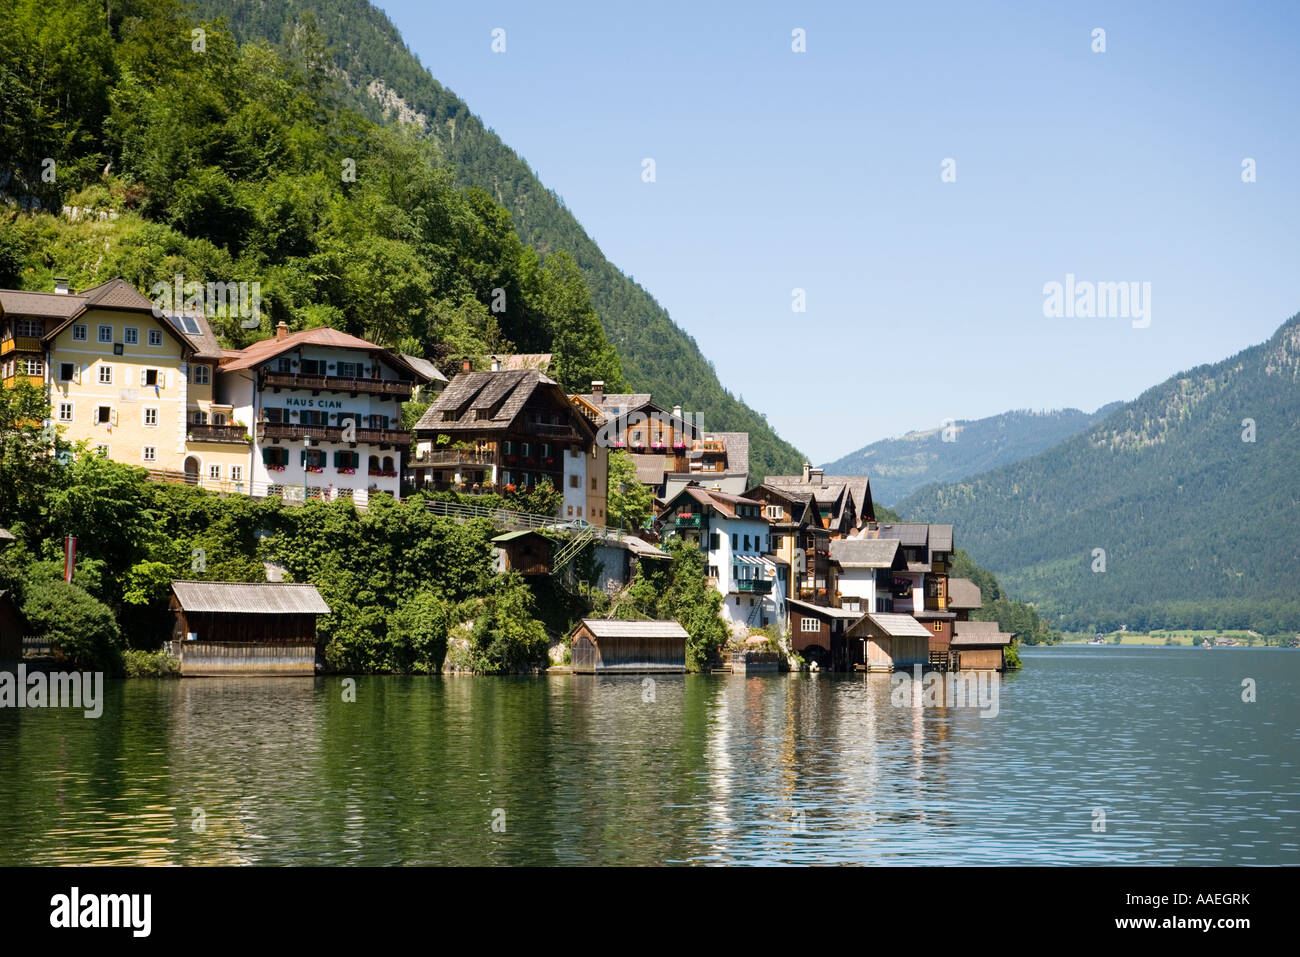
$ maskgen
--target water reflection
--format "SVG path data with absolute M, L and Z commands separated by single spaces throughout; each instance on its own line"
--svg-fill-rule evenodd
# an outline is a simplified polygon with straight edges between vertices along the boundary
M 1300 776 L 1294 703 L 1300 690 L 1300 654 L 1246 649 L 1211 655 L 1103 650 L 1030 652 L 1027 672 L 1004 679 L 997 718 L 982 718 L 979 709 L 893 701 L 888 675 L 656 676 L 651 695 L 641 677 L 461 678 L 358 678 L 354 700 L 346 700 L 342 678 L 111 682 L 98 721 L 71 711 L 0 711 L 0 864 L 554 864 L 763 863 L 1298 863 Z M 1243 673 L 1260 676 L 1259 702 L 1243 705 L 1238 684 Z M 1097 808 L 1106 814 L 1106 831 L 1092 829 Z

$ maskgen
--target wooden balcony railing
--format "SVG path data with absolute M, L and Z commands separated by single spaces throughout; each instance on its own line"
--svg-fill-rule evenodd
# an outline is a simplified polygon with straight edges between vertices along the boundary
M 409 466 L 435 466 L 468 464 L 472 465 L 489 466 L 496 463 L 496 454 L 490 450 L 467 449 L 463 450 L 449 449 L 439 449 L 422 453 L 408 461 Z
M 343 442 L 344 427 L 339 426 L 305 425 L 289 423 L 259 423 L 258 428 L 259 441 L 276 439 L 294 441 L 309 438 L 331 442 Z M 367 444 L 405 446 L 410 444 L 412 435 L 409 431 L 386 429 L 372 429 L 357 427 L 353 444 Z
M 402 400 L 410 399 L 413 383 L 403 380 L 392 380 L 324 375 L 317 375 L 272 371 L 263 371 L 262 377 L 262 387 L 302 389 L 317 392 L 323 391 L 346 392 L 352 394 L 371 394 L 392 396 Z
M 38 353 L 42 351 L 41 340 L 35 337 L 18 336 L 6 338 L 0 341 L 0 356 L 15 351 L 21 351 Z
M 244 444 L 248 441 L 249 431 L 244 425 L 238 425 L 190 424 L 187 429 L 188 438 L 192 441 L 208 441 Z
M 773 582 L 769 579 L 744 579 L 738 580 L 734 583 L 734 590 L 740 593 L 769 594 L 772 590 Z

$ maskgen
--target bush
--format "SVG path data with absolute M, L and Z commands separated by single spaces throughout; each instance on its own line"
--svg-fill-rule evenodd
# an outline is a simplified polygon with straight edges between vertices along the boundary
M 1005 648 L 1005 666 L 1006 670 L 1019 670 L 1024 666 L 1018 652 L 1017 643 L 1013 641 Z
M 59 580 L 32 583 L 28 588 L 22 611 L 28 622 L 37 635 L 49 639 L 57 653 L 75 667 L 117 670 L 121 662 L 121 633 L 111 610 L 79 586 Z
M 156 651 L 128 650 L 123 653 L 122 659 L 125 675 L 129 678 L 168 678 L 180 676 L 179 660 L 161 650 Z

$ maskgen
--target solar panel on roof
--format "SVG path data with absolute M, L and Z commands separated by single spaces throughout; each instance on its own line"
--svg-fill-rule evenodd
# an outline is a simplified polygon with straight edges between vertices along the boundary
M 195 318 L 190 316 L 182 316 L 181 321 L 182 325 L 186 333 L 196 335 L 200 332 L 198 324 Z

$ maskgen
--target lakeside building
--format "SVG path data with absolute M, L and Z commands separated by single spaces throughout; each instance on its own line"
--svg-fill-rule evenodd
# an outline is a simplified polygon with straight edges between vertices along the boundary
M 411 433 L 402 428 L 401 405 L 423 378 L 398 354 L 367 341 L 324 326 L 289 334 L 286 323 L 278 323 L 274 336 L 235 352 L 227 352 L 220 365 L 217 388 L 220 409 L 230 409 L 238 422 L 252 422 L 251 449 L 245 449 L 251 494 L 283 497 L 288 500 L 348 498 L 364 506 L 373 493 L 400 494 L 402 456 L 411 443 Z
M 764 517 L 770 524 L 770 545 L 767 551 L 777 560 L 786 573 L 785 589 L 787 596 L 822 606 L 837 606 L 839 569 L 832 559 L 831 548 L 833 543 L 814 495 L 809 491 L 763 483 L 745 491 L 744 497 L 761 503 Z
M 930 630 L 909 614 L 872 612 L 864 614 L 847 631 L 844 652 L 844 666 L 850 669 L 861 666 L 870 672 L 885 672 L 910 669 L 918 665 L 925 667 L 929 662 Z
M 685 655 L 688 632 L 675 620 L 626 620 L 585 618 L 569 633 L 572 647 L 571 668 L 574 674 L 629 673 L 684 673 L 686 669 Z
M 455 376 L 415 426 L 416 454 L 408 467 L 412 483 L 418 488 L 487 492 L 536 487 L 547 481 L 564 495 L 556 516 L 601 526 L 605 525 L 608 451 L 596 443 L 596 430 L 553 379 L 534 369 L 463 372 Z
M 804 463 L 802 473 L 798 475 L 786 475 L 766 476 L 765 484 L 811 492 L 817 501 L 824 525 L 831 533 L 831 538 L 846 538 L 859 536 L 874 519 L 875 512 L 868 478 L 864 476 L 826 476 L 823 470 Z
M 948 569 L 954 545 L 954 530 L 952 524 L 902 523 L 872 523 L 864 532 L 865 539 L 897 540 L 901 566 L 892 569 L 892 611 L 913 616 L 928 629 L 930 636 L 930 653 L 935 663 L 941 665 L 947 663 L 956 613 L 947 607 L 948 593 Z
M 789 569 L 771 555 L 770 523 L 763 515 L 763 502 L 709 489 L 692 482 L 666 503 L 659 512 L 658 519 L 666 534 L 676 534 L 697 547 L 704 555 L 708 584 L 723 596 L 722 617 L 733 626 L 783 626 L 786 614 L 786 583 Z
M 317 618 L 331 611 L 313 584 L 275 582 L 228 582 L 173 580 L 170 607 L 174 615 L 173 646 L 183 677 L 272 675 L 277 676 L 309 676 L 315 673 Z
M 861 612 L 893 612 L 894 574 L 905 569 L 898 539 L 834 539 L 830 544 L 831 558 L 838 570 L 838 588 L 841 608 Z
M 1002 632 L 997 621 L 977 621 L 963 620 L 956 623 L 954 636 L 950 644 L 954 658 L 951 666 L 959 670 L 984 670 L 1003 671 L 1005 667 L 1005 650 L 1014 638 L 1013 634 Z

